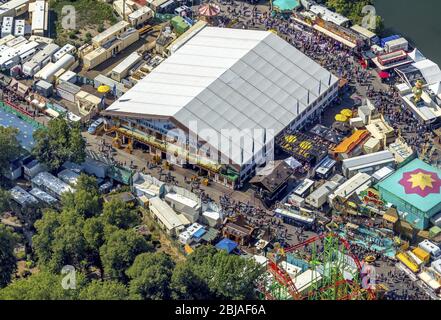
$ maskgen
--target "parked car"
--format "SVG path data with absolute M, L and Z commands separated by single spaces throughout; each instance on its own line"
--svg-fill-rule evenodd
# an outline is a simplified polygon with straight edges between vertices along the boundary
M 103 125 L 104 125 L 104 120 L 103 118 L 99 118 L 90 125 L 88 129 L 88 133 L 91 134 L 95 134 L 99 128 Z

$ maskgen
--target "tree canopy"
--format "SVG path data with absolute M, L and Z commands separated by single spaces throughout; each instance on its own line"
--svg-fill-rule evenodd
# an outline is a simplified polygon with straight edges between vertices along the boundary
M 123 284 L 119 282 L 110 280 L 101 281 L 97 280 L 93 280 L 88 284 L 80 291 L 79 298 L 81 300 L 128 300 L 129 296 L 127 287 Z
M 69 211 L 64 211 L 60 214 L 53 211 L 48 211 L 43 214 L 43 218 L 34 223 L 37 233 L 33 238 L 33 242 L 34 250 L 38 258 L 39 264 L 54 272 L 60 271 L 63 266 L 70 265 L 80 269 L 84 267 L 87 254 L 87 242 L 82 232 L 84 223 L 84 218 L 75 212 Z
M 120 200 L 116 199 L 113 199 L 109 202 L 108 202 L 103 205 L 103 217 L 106 223 L 110 224 L 122 229 L 127 229 L 135 226 L 139 224 L 141 220 L 136 211 L 137 210 L 133 210 L 132 206 Z
M 54 171 L 59 169 L 63 163 L 69 160 L 76 163 L 82 163 L 85 159 L 85 141 L 81 134 L 78 122 L 70 125 L 64 118 L 56 118 L 49 121 L 47 128 L 40 128 L 35 131 L 33 135 L 35 141 L 35 145 L 32 151 L 33 155 L 41 162 L 47 165 L 50 171 Z
M 0 288 L 6 286 L 11 280 L 12 276 L 16 269 L 16 258 L 14 254 L 14 246 L 17 239 L 4 225 L 0 223 Z
M 162 253 L 144 253 L 137 256 L 132 266 L 128 269 L 126 273 L 131 280 L 129 285 L 130 295 L 131 299 L 156 300 L 170 299 L 171 294 L 170 289 L 170 284 L 171 278 L 175 264 L 169 255 Z
M 77 184 L 75 188 L 77 190 L 73 193 L 69 192 L 63 194 L 62 199 L 62 205 L 64 210 L 70 210 L 74 211 L 80 215 L 87 218 L 97 215 L 101 214 L 101 202 L 100 195 L 98 191 L 98 186 L 95 178 L 85 174 L 81 174 L 78 179 Z
M 107 239 L 105 244 L 100 249 L 100 255 L 104 268 L 105 275 L 109 278 L 122 281 L 124 284 L 128 280 L 125 272 L 132 264 L 138 254 L 150 251 L 153 249 L 153 245 L 142 236 L 132 229 L 127 230 L 118 230 L 112 233 Z
M 2 213 L 10 209 L 10 201 L 11 197 L 10 192 L 0 188 L 0 213 Z
M 256 281 L 262 272 L 261 268 L 252 260 L 242 258 L 236 255 L 230 255 L 223 251 L 219 251 L 211 246 L 201 246 L 188 256 L 187 260 L 177 265 L 174 271 L 171 284 L 173 291 L 173 297 L 176 299 L 250 299 L 255 298 L 254 290 Z
M 66 289 L 62 286 L 64 275 L 60 273 L 54 273 L 46 271 L 41 271 L 26 278 L 20 279 L 13 282 L 5 288 L 0 290 L 0 300 L 71 300 L 78 299 L 79 289 L 84 286 L 85 280 L 85 276 L 78 272 L 75 273 L 76 289 Z
M 6 127 L 0 126 L 0 144 L 1 148 L 0 157 L 0 176 L 5 173 L 5 169 L 9 167 L 9 162 L 16 159 L 20 154 L 21 150 L 20 144 L 17 138 L 18 129 L 10 127 Z

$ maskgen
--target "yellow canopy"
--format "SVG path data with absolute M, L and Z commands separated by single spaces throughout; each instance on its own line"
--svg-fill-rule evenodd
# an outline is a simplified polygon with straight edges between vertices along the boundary
M 342 114 L 338 114 L 335 116 L 335 120 L 341 122 L 346 122 L 348 121 L 348 117 Z
M 353 112 L 349 109 L 342 109 L 340 113 L 345 116 L 349 118 L 351 118 L 353 116 Z
M 101 93 L 106 93 L 110 91 L 110 87 L 106 85 L 100 85 L 97 89 L 98 92 Z

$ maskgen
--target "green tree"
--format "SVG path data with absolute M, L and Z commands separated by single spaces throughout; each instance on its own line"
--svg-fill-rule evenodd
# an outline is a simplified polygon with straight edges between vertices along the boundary
M 81 269 L 85 267 L 87 261 L 88 245 L 83 233 L 84 218 L 76 213 L 69 211 L 64 211 L 59 214 L 53 211 L 49 211 L 44 213 L 42 218 L 35 223 L 37 233 L 33 238 L 33 242 L 34 250 L 38 258 L 39 264 L 54 272 L 59 272 L 64 265 L 72 265 L 77 268 Z
M 50 170 L 53 171 L 58 170 L 64 162 L 68 160 L 79 163 L 83 162 L 85 158 L 85 142 L 77 123 L 70 127 L 66 120 L 62 118 L 56 118 L 49 121 L 47 128 L 41 128 L 36 130 L 33 135 L 34 136 L 35 144 L 32 153 L 39 161 L 47 165 Z
M 49 210 L 45 212 L 40 220 L 36 221 L 34 225 L 36 229 L 37 233 L 33 236 L 32 241 L 34 251 L 38 258 L 39 265 L 47 265 L 51 259 L 52 253 L 52 244 L 54 241 L 54 234 L 57 229 L 60 225 L 60 222 L 58 218 L 59 213 L 53 210 Z
M 52 254 L 48 265 L 49 269 L 56 272 L 61 270 L 64 265 L 71 265 L 78 269 L 85 269 L 87 262 L 87 243 L 83 235 L 84 218 L 76 213 L 68 211 L 64 211 L 59 215 L 60 225 L 54 232 L 54 241 L 52 242 L 51 249 Z
M 81 174 L 78 179 L 75 193 L 68 192 L 63 194 L 62 199 L 62 205 L 64 210 L 71 210 L 86 218 L 90 217 L 95 216 L 101 213 L 101 200 L 96 180 L 94 177 L 89 176 L 85 174 Z
M 141 220 L 136 211 L 132 207 L 132 205 L 127 204 L 122 201 L 118 199 L 112 199 L 111 201 L 104 204 L 103 207 L 103 216 L 105 221 L 110 224 L 122 229 L 127 229 L 135 226 L 139 224 Z
M 92 264 L 100 269 L 100 275 L 102 276 L 104 272 L 99 252 L 100 247 L 104 244 L 105 240 L 105 233 L 107 229 L 103 221 L 102 217 L 91 217 L 93 218 L 86 219 L 83 226 L 83 233 L 88 249 L 88 259 Z
M 82 173 L 78 178 L 77 182 L 76 189 L 80 189 L 94 194 L 95 195 L 99 195 L 99 188 L 97 180 L 95 177 L 87 174 Z
M 70 156 L 69 160 L 75 163 L 83 163 L 85 160 L 86 155 L 85 152 L 86 146 L 86 142 L 84 138 L 82 137 L 81 132 L 80 124 L 79 122 L 75 122 L 72 126 L 70 133 L 69 146 L 69 150 Z
M 177 299 L 200 299 L 205 297 L 205 299 L 250 299 L 255 298 L 254 290 L 256 281 L 262 272 L 261 268 L 252 260 L 244 259 L 239 256 L 227 254 L 225 251 L 219 251 L 211 246 L 201 246 L 190 255 L 186 261 L 178 263 L 173 273 L 172 282 L 173 296 Z
M 10 204 L 11 196 L 9 192 L 5 190 L 0 188 L 0 213 L 10 210 Z
M 168 254 L 160 253 L 144 253 L 137 256 L 132 266 L 128 269 L 126 273 L 131 280 L 129 286 L 130 295 L 132 299 L 157 300 L 170 299 L 170 286 L 171 278 L 175 264 Z
M 62 282 L 65 275 L 52 273 L 47 271 L 41 271 L 26 278 L 15 281 L 5 288 L 0 290 L 0 300 L 73 300 L 78 298 L 79 289 L 84 286 L 85 276 L 78 272 L 75 273 L 76 286 L 78 289 L 63 289 Z
M 82 289 L 79 295 L 79 300 L 128 300 L 129 296 L 127 287 L 123 284 L 116 281 L 107 280 L 103 281 L 93 280 L 86 286 Z
M 11 280 L 11 278 L 16 269 L 16 258 L 14 254 L 14 246 L 17 239 L 4 225 L 0 223 L 0 288 L 6 286 Z
M 135 232 L 132 228 L 128 230 L 118 230 L 112 233 L 107 239 L 105 244 L 100 249 L 100 256 L 104 267 L 105 275 L 113 279 L 127 282 L 127 277 L 124 272 L 131 266 L 138 254 L 150 251 L 154 248 L 151 243 L 146 241 L 144 237 Z
M 0 126 L 0 144 L 1 148 L 0 157 L 0 177 L 9 166 L 9 162 L 15 159 L 20 155 L 21 149 L 20 144 L 17 139 L 18 129 L 10 127 L 6 127 Z

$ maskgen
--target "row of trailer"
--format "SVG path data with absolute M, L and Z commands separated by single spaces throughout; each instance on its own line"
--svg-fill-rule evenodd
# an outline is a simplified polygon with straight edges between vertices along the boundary
M 428 240 L 424 240 L 418 244 L 418 246 L 414 249 L 405 251 L 403 250 L 396 255 L 397 260 L 413 273 L 430 288 L 433 292 L 441 297 L 441 249 L 439 246 Z
M 74 56 L 76 49 L 73 45 L 67 44 L 61 48 L 57 45 L 53 43 L 47 43 L 44 41 L 39 41 L 39 37 L 32 37 L 28 40 L 22 36 L 16 37 L 10 35 L 0 40 L 0 67 L 3 71 L 10 70 L 15 67 L 19 67 L 24 75 L 30 77 L 35 77 L 46 81 L 53 82 L 55 74 L 62 69 L 66 70 L 72 67 L 76 60 Z

